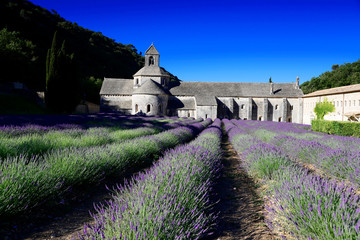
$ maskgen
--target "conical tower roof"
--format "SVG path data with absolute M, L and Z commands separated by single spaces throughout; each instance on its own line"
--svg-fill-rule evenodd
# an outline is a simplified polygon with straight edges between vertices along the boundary
M 133 75 L 134 77 L 139 76 L 148 76 L 159 77 L 157 76 L 169 77 L 170 75 L 165 71 L 158 66 L 151 65 L 153 66 L 146 66 L 142 68 L 137 72 Z
M 145 55 L 159 55 L 159 53 L 153 44 L 151 44 L 151 45 L 147 50 L 145 53 Z
M 141 94 L 158 95 L 165 95 L 167 94 L 164 90 L 159 84 L 154 81 L 150 79 L 151 80 L 148 80 L 141 86 L 133 91 L 133 94 Z

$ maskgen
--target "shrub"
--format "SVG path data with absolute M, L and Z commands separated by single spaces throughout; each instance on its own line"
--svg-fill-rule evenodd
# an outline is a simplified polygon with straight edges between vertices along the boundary
M 317 120 L 313 120 L 312 123 L 312 130 L 314 131 L 337 135 L 345 136 L 360 137 L 360 124 L 356 122 L 349 122 L 335 121 Z

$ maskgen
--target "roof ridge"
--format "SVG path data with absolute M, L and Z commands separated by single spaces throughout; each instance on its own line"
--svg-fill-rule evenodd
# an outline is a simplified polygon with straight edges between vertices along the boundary
M 326 95 L 327 94 L 338 94 L 343 92 L 355 90 L 353 88 L 359 87 L 360 89 L 360 84 L 351 84 L 353 85 L 349 85 L 337 87 L 325 89 L 318 90 L 308 94 L 304 95 L 304 97 L 313 96 L 317 96 L 322 94 Z

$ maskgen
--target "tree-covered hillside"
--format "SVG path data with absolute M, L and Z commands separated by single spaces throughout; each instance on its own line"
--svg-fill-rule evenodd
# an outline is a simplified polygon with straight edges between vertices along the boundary
M 356 84 L 360 83 L 360 60 L 352 63 L 346 63 L 342 65 L 332 65 L 332 71 L 328 71 L 324 73 L 317 77 L 313 77 L 310 81 L 305 82 L 300 86 L 304 93 L 307 94 L 319 90 L 337 87 L 349 85 Z
M 144 58 L 132 44 L 125 45 L 105 36 L 100 32 L 95 32 L 84 28 L 74 23 L 67 21 L 63 18 L 54 10 L 51 12 L 44 8 L 37 6 L 30 2 L 25 0 L 5 0 L 0 2 L 0 65 L 2 70 L 0 74 L 0 83 L 12 81 L 17 81 L 25 83 L 28 87 L 34 90 L 41 91 L 45 91 L 46 61 L 47 51 L 51 46 L 54 33 L 57 32 L 57 37 L 60 44 L 64 39 L 67 53 L 74 53 L 74 61 L 77 65 L 77 74 L 80 82 L 81 90 L 81 95 L 86 94 L 86 98 L 91 101 L 97 102 L 99 98 L 99 91 L 104 77 L 132 78 L 132 75 L 143 66 Z M 68 88 L 74 87 L 69 84 Z

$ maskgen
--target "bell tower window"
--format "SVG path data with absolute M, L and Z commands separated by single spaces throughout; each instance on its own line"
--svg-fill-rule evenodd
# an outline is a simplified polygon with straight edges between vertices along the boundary
M 151 56 L 149 58 L 149 66 L 154 65 L 154 58 L 155 57 Z

